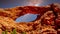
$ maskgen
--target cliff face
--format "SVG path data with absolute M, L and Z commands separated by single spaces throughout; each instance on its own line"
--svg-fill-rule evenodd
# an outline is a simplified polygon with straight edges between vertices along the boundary
M 11 34 L 11 30 L 12 32 L 14 28 L 15 30 L 16 28 L 17 34 L 22 34 L 24 32 L 27 34 L 60 34 L 59 31 L 60 33 L 59 28 L 60 30 L 60 7 L 59 9 L 60 5 L 60 4 L 53 4 L 46 6 L 42 7 L 30 6 L 19 7 L 11 8 L 4 9 L 0 9 L 0 22 L 1 28 L 0 26 L 1 32 L 7 30 L 8 32 L 8 34 Z M 33 21 L 28 23 L 24 22 L 19 23 L 15 23 L 16 18 L 17 18 L 23 15 L 27 14 L 28 13 L 35 14 L 39 14 L 37 17 L 37 19 Z

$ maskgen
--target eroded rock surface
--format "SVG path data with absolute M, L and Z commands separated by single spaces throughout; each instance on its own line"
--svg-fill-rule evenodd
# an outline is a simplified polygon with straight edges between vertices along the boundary
M 29 6 L 20 7 L 10 8 L 4 9 L 0 9 L 0 31 L 1 29 L 0 33 L 3 31 L 7 30 L 8 32 L 8 34 L 11 34 L 11 32 L 14 28 L 15 30 L 16 28 L 17 34 L 22 34 L 24 32 L 27 34 L 60 34 L 60 4 L 53 4 L 43 7 Z M 31 22 L 27 22 L 29 23 L 23 22 L 17 23 L 15 22 L 16 18 L 17 18 L 25 14 L 27 14 L 28 13 L 35 14 L 39 14 L 36 19 L 37 20 L 35 20 Z

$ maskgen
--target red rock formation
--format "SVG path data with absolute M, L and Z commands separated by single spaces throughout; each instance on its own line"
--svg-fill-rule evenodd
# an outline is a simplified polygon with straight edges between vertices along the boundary
M 5 9 L 0 9 L 0 25 L 3 27 L 0 27 L 1 30 L 3 31 L 8 30 L 9 34 L 11 30 L 12 31 L 14 29 L 16 29 L 18 34 L 19 32 L 21 34 L 22 32 L 26 32 L 28 34 L 32 34 L 30 33 L 37 34 L 58 34 L 56 33 L 60 34 L 59 31 L 60 33 L 59 28 L 60 30 L 60 7 L 59 9 L 60 5 L 58 4 L 52 4 L 50 5 L 48 6 L 50 7 L 44 6 L 46 7 L 42 7 L 30 6 L 18 7 Z M 34 14 L 38 14 L 37 19 L 35 21 L 27 23 L 25 22 L 19 23 L 15 23 L 14 20 L 19 17 L 28 13 Z M 2 16 L 3 16 L 3 17 L 2 18 Z M 8 17 L 8 18 L 7 19 L 7 17 Z M 18 25 L 19 25 L 19 26 L 18 27 Z M 55 31 L 55 29 L 56 29 L 56 30 Z

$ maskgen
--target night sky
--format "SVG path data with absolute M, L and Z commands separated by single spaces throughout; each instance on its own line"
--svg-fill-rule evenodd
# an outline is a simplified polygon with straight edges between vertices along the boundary
M 0 8 L 9 8 L 19 6 L 43 6 L 54 3 L 60 3 L 60 0 L 0 0 Z M 27 14 L 25 15 L 20 17 L 16 19 L 16 22 L 24 22 L 22 21 L 27 22 L 32 21 L 37 18 L 37 15 L 31 14 Z
M 60 3 L 60 0 L 0 0 L 0 8 L 9 8 L 17 6 L 34 6 L 32 5 L 37 6 L 42 6 L 53 3 Z

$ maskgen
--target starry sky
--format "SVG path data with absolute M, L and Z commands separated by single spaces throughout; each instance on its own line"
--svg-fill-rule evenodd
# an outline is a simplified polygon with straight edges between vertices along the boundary
M 9 8 L 19 6 L 43 6 L 54 3 L 60 3 L 60 0 L 0 0 L 0 8 Z M 32 21 L 36 19 L 37 17 L 37 15 L 31 14 L 27 14 L 25 15 L 20 17 L 16 19 L 16 22 L 24 22 L 22 21 L 27 22 Z

